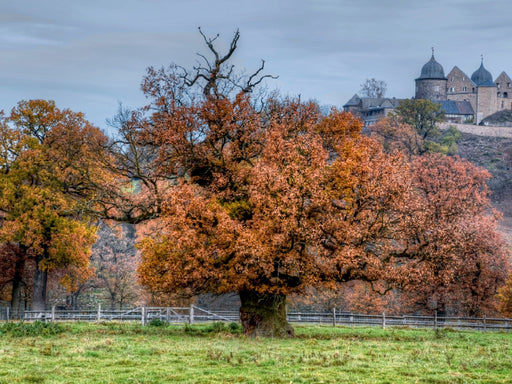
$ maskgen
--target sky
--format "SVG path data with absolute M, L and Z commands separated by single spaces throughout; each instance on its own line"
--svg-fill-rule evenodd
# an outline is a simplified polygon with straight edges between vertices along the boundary
M 38 99 L 53 99 L 58 107 L 83 112 L 88 120 L 100 128 L 108 130 L 107 120 L 115 116 L 120 103 L 127 108 L 140 108 L 147 103 L 139 87 L 148 66 L 159 67 L 175 63 L 190 69 L 202 54 L 209 54 L 197 27 L 209 36 L 220 35 L 217 41 L 221 50 L 228 45 L 237 29 L 241 34 L 234 62 L 237 68 L 249 72 L 257 70 L 263 58 L 267 74 L 280 76 L 268 85 L 282 94 L 315 100 L 324 105 L 342 106 L 359 90 L 366 79 L 375 78 L 387 82 L 389 97 L 406 98 L 414 95 L 414 79 L 420 75 L 421 68 L 431 57 L 431 47 L 435 47 L 435 57 L 444 68 L 445 75 L 456 65 L 470 76 L 479 67 L 482 54 L 485 66 L 495 79 L 503 70 L 512 76 L 512 1 L 442 0 L 197 0 L 0 0 L 0 108 L 7 112 L 21 100 Z

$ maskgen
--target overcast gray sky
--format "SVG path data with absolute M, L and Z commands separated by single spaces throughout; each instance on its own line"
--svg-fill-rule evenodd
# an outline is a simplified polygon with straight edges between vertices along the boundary
M 414 79 L 419 76 L 422 65 L 430 59 L 430 47 L 435 47 L 436 59 L 443 65 L 446 75 L 455 64 L 470 76 L 480 65 L 480 55 L 484 54 L 484 64 L 495 78 L 504 70 L 512 76 L 512 1 L 508 0 L 325 0 L 144 0 L 0 0 L 0 108 L 9 111 L 18 101 L 39 98 L 55 100 L 58 106 L 84 112 L 89 120 L 101 128 L 106 128 L 105 120 L 116 113 L 119 101 L 126 107 L 137 108 L 145 103 L 139 86 L 147 66 L 165 66 L 173 62 L 185 66 L 194 64 L 197 52 L 208 53 L 197 30 L 198 25 L 208 35 L 221 34 L 219 42 L 229 43 L 236 28 L 240 30 L 241 36 L 235 62 L 240 69 L 254 70 L 264 58 L 268 73 L 280 76 L 271 86 L 286 94 L 315 99 L 321 103 L 341 106 L 359 89 L 364 80 L 373 77 L 388 82 L 388 96 L 411 97 L 414 92 Z

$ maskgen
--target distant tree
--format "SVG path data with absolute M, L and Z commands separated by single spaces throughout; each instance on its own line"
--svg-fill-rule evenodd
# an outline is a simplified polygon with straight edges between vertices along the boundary
M 419 137 L 423 141 L 416 144 L 419 155 L 429 151 L 434 143 L 434 139 L 440 135 L 438 124 L 444 120 L 445 113 L 441 108 L 441 104 L 433 102 L 429 100 L 419 99 L 407 99 L 400 102 L 399 104 L 391 114 L 398 116 L 402 122 L 408 124 L 414 128 Z
M 19 257 L 23 257 L 22 263 L 33 263 L 32 298 L 34 310 L 45 309 L 48 271 L 67 269 L 61 282 L 71 290 L 80 277 L 85 277 L 90 274 L 89 265 L 90 247 L 95 239 L 95 229 L 88 224 L 82 212 L 93 198 L 91 185 L 104 179 L 98 166 L 97 155 L 105 138 L 101 132 L 86 121 L 82 114 L 57 108 L 53 101 L 40 100 L 20 101 L 11 112 L 6 125 L 1 129 L 0 142 L 4 144 L 0 176 L 0 209 L 2 213 L 0 229 L 0 240 L 5 244 L 14 244 L 19 251 L 14 259 L 20 262 Z M 18 291 L 14 283 L 13 300 L 17 300 Z M 18 275 L 15 265 L 14 276 Z
M 453 155 L 457 150 L 456 142 L 461 136 L 460 132 L 454 127 L 450 126 L 447 130 L 441 131 L 437 125 L 444 120 L 444 112 L 441 108 L 440 104 L 432 102 L 428 100 L 415 100 L 411 99 L 402 101 L 396 109 L 386 117 L 370 128 L 372 135 L 376 138 L 389 150 L 398 149 L 410 155 L 421 155 L 427 153 L 437 153 Z
M 137 280 L 137 267 L 139 263 L 135 246 L 135 228 L 131 225 L 118 223 L 112 226 L 102 223 L 99 228 L 98 235 L 98 240 L 92 249 L 93 253 L 91 258 L 96 274 L 94 278 L 89 282 L 109 305 L 111 310 L 118 308 L 122 309 L 127 305 L 135 303 L 140 297 L 141 293 L 141 288 Z
M 500 216 L 491 208 L 486 181 L 490 176 L 487 171 L 455 157 L 433 154 L 414 158 L 412 165 L 412 172 L 414 193 L 410 195 L 411 200 L 406 205 L 410 211 L 410 219 L 405 222 L 405 236 L 408 240 L 403 251 L 411 255 L 418 264 L 410 270 L 411 279 L 406 290 L 411 301 L 412 309 L 435 310 L 441 313 L 449 311 L 465 315 L 475 316 L 494 309 L 494 298 L 499 287 L 503 285 L 510 268 L 510 252 L 506 242 L 497 230 L 497 220 Z
M 414 128 L 414 127 L 406 123 L 397 115 L 392 114 L 381 119 L 369 128 L 372 137 L 373 137 L 379 141 L 387 152 L 392 152 L 396 150 L 400 151 L 410 156 L 419 154 L 421 149 L 424 147 L 423 140 Z
M 385 96 L 387 89 L 387 85 L 385 81 L 381 80 L 377 80 L 374 78 L 366 79 L 362 85 L 361 83 L 361 88 L 360 92 L 362 96 L 374 98 L 381 98 Z

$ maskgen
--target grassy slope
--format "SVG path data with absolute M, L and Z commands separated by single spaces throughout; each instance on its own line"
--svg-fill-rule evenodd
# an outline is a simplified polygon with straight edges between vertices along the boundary
M 206 326 L 145 327 L 109 323 L 101 325 L 78 324 L 66 325 L 63 333 L 47 336 L 16 336 L 12 334 L 0 335 L 0 383 L 162 383 L 169 382 L 192 383 L 458 383 L 510 383 L 512 379 L 512 334 L 489 333 L 396 329 L 363 329 L 316 327 L 296 327 L 298 338 L 290 340 L 248 339 L 240 335 L 226 332 L 216 333 Z

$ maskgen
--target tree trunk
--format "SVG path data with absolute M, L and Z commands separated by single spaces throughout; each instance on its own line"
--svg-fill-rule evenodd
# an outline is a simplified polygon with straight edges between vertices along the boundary
M 239 293 L 241 302 L 240 313 L 240 317 L 245 335 L 252 337 L 276 337 L 281 338 L 294 336 L 294 330 L 287 321 L 286 314 L 286 295 L 261 294 L 253 291 L 245 291 Z
M 22 307 L 21 303 L 22 303 L 21 297 L 22 285 L 22 281 L 21 277 L 18 278 L 15 274 L 12 281 L 12 292 L 11 303 L 10 316 L 14 319 L 21 319 L 22 313 Z
M 116 296 L 117 296 L 115 292 L 114 292 L 110 294 L 110 309 L 111 311 L 115 311 L 116 307 Z
M 36 265 L 33 282 L 33 291 L 32 306 L 32 310 L 37 311 L 44 311 L 46 308 L 46 302 L 47 280 L 47 271 L 40 270 L 40 262 L 42 261 L 43 257 L 38 256 L 36 259 Z
M 25 264 L 24 254 L 22 254 L 23 250 L 19 249 L 15 251 L 16 253 L 16 260 L 14 274 L 12 280 L 11 310 L 11 317 L 14 319 L 21 319 L 22 313 L 22 296 L 21 298 L 23 282 L 22 278 Z

